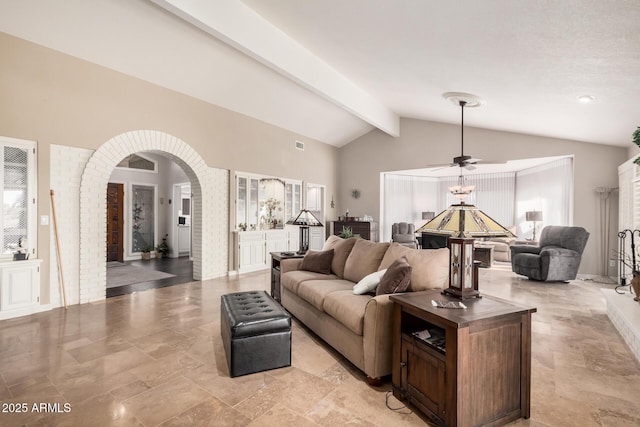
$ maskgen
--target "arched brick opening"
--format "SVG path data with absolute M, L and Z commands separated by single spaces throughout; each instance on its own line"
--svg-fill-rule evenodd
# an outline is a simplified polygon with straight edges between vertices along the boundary
M 207 241 L 204 236 L 217 235 L 220 228 L 219 218 L 205 218 L 206 212 L 211 211 L 216 203 L 216 192 L 211 182 L 211 170 L 197 152 L 182 140 L 168 134 L 157 131 L 132 131 L 117 136 L 108 141 L 95 151 L 87 163 L 82 176 L 80 188 L 80 241 L 79 302 L 84 303 L 104 299 L 106 294 L 106 191 L 109 178 L 116 165 L 125 157 L 138 152 L 153 152 L 169 158 L 182 168 L 191 181 L 193 197 L 192 228 L 193 268 L 194 279 L 203 280 L 221 275 L 213 263 L 203 263 L 203 259 L 213 259 L 213 246 L 202 243 Z

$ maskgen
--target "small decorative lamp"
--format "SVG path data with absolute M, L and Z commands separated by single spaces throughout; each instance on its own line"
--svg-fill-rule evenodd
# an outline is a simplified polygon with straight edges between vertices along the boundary
M 528 211 L 525 213 L 526 221 L 533 222 L 533 230 L 532 241 L 536 241 L 536 222 L 540 222 L 543 220 L 541 211 L 537 211 L 533 210 L 535 211 Z
M 481 297 L 477 289 L 477 281 L 473 280 L 476 273 L 474 266 L 473 239 L 461 234 L 460 236 L 449 238 L 448 242 L 450 253 L 450 262 L 449 287 L 441 293 L 462 299 L 479 298 Z
M 299 249 L 298 254 L 304 254 L 308 251 L 309 247 L 309 226 L 322 226 L 323 224 L 314 216 L 312 212 L 306 209 L 302 209 L 297 216 L 290 219 L 286 224 L 293 225 L 298 225 L 300 229 L 300 245 Z

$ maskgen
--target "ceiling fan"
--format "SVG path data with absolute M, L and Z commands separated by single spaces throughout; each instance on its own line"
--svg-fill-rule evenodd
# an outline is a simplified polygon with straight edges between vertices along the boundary
M 461 110 L 461 147 L 460 156 L 454 157 L 453 160 L 450 164 L 445 164 L 431 165 L 426 167 L 433 168 L 453 167 L 457 166 L 469 170 L 473 170 L 476 164 L 492 164 L 503 163 L 505 162 L 488 161 L 484 161 L 480 159 L 476 159 L 464 154 L 464 108 L 478 107 L 484 103 L 479 97 L 470 94 L 455 92 L 448 92 L 443 94 L 444 98 L 460 106 Z

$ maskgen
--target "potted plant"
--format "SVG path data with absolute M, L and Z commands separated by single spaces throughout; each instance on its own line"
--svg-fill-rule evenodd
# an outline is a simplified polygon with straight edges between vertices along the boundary
M 28 259 L 29 255 L 28 253 L 27 240 L 22 237 L 20 237 L 17 245 L 14 252 L 13 259 L 16 260 L 24 260 Z
M 157 258 L 162 258 L 167 256 L 169 252 L 169 247 L 167 243 L 168 234 L 164 234 L 166 235 L 162 238 L 162 242 L 155 247 L 156 255 Z
M 153 251 L 153 247 L 148 245 L 144 245 L 141 249 L 141 259 L 144 260 L 150 260 L 150 253 L 152 249 Z
M 353 237 L 360 237 L 360 235 L 358 234 L 354 234 L 351 227 L 345 226 L 344 225 L 341 232 L 338 236 L 345 239 Z

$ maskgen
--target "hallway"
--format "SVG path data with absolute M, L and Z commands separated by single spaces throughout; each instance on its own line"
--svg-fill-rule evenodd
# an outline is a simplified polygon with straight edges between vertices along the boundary
M 193 262 L 186 256 L 176 258 L 160 258 L 162 259 L 153 258 L 150 260 L 138 260 L 125 262 L 124 264 L 139 267 L 160 271 L 174 275 L 174 277 L 169 277 L 157 280 L 153 280 L 131 284 L 123 286 L 108 288 L 106 290 L 106 297 L 108 298 L 156 288 L 159 288 L 193 282 Z

